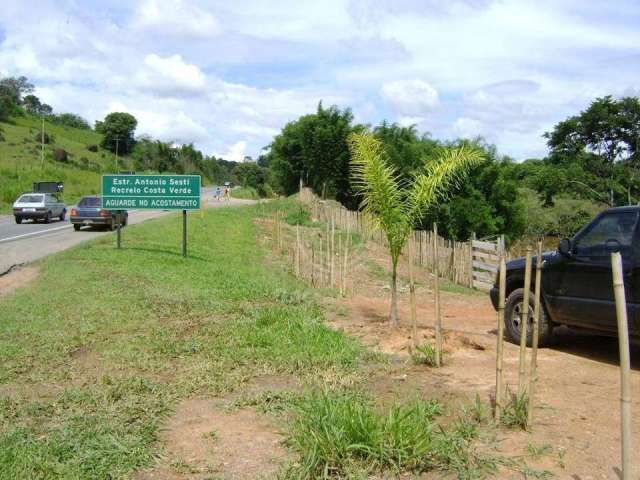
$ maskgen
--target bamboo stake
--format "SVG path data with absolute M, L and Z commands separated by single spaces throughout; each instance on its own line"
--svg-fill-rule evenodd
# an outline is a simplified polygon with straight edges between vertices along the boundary
M 347 229 L 347 238 L 345 239 L 344 260 L 344 265 L 343 272 L 344 270 L 342 290 L 343 290 L 343 295 L 346 295 L 347 287 L 346 289 L 347 284 L 346 277 L 347 279 L 348 265 L 348 256 L 349 246 L 351 242 L 351 238 L 349 226 L 348 224 Z
M 537 253 L 534 298 L 534 310 L 532 330 L 532 336 L 531 357 L 527 414 L 527 426 L 531 426 L 533 415 L 533 410 L 535 390 L 537 379 L 537 357 L 540 313 L 541 303 L 540 304 L 541 288 L 541 276 L 543 264 L 542 255 L 542 242 L 538 242 Z
M 301 252 L 300 237 L 300 231 L 299 224 L 296 224 L 296 248 L 295 263 L 295 267 L 296 277 L 300 278 L 300 268 L 301 264 L 300 257 Z
M 434 283 L 434 293 L 435 315 L 435 332 L 436 366 L 440 368 L 442 361 L 442 324 L 440 308 L 439 276 L 438 261 L 438 247 L 437 242 L 438 236 L 437 229 L 437 225 L 434 221 L 433 228 L 433 255 L 434 261 L 433 265 Z
M 468 269 L 469 275 L 469 288 L 473 288 L 474 287 L 473 280 L 473 242 L 476 238 L 476 236 L 474 232 L 472 232 L 471 237 L 469 241 L 469 271 Z
M 624 286 L 622 259 L 620 252 L 611 253 L 611 258 L 613 278 L 613 285 L 615 297 L 619 345 L 621 388 L 621 424 L 622 480 L 632 480 L 632 475 L 631 425 L 632 420 L 631 403 L 631 393 L 630 360 L 628 326 L 627 307 Z
M 414 239 L 410 237 L 408 248 L 408 261 L 409 277 L 410 297 L 411 317 L 413 346 L 414 350 L 418 346 L 417 331 L 417 323 L 416 300 L 415 290 L 414 273 L 414 265 L 413 267 L 415 249 L 414 244 Z
M 498 324 L 496 367 L 496 381 L 495 404 L 495 419 L 500 420 L 503 396 L 503 358 L 504 316 L 506 289 L 506 265 L 504 256 L 502 253 L 500 257 L 499 278 L 499 299 L 497 316 Z
M 334 265 L 335 249 L 335 214 L 336 213 L 332 212 L 331 217 L 331 236 L 330 253 L 329 251 L 330 257 L 330 287 L 333 287 L 335 283 L 334 281 L 335 277 Z
M 525 364 L 526 360 L 526 348 L 527 334 L 529 319 L 529 302 L 531 279 L 531 268 L 532 264 L 531 251 L 531 247 L 526 247 L 524 287 L 523 300 L 520 318 L 520 340 L 519 363 L 518 388 L 518 392 L 521 396 L 525 389 L 525 380 L 526 368 Z
M 311 245 L 311 283 L 315 288 L 315 244 L 312 236 Z
M 342 257 L 342 253 L 341 253 L 343 249 L 342 244 L 343 244 L 341 235 L 338 235 L 338 246 L 337 255 L 338 270 L 337 285 L 339 290 L 339 294 L 342 295 L 343 272 L 342 263 L 340 260 Z

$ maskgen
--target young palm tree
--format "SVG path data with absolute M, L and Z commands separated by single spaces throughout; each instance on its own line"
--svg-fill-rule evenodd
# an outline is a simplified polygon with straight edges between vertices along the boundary
M 416 172 L 411 182 L 402 182 L 396 170 L 390 165 L 382 144 L 371 133 L 353 133 L 348 139 L 351 152 L 352 174 L 356 190 L 362 197 L 361 208 L 371 216 L 386 236 L 392 265 L 390 321 L 393 326 L 397 326 L 397 264 L 402 251 L 417 221 L 423 217 L 427 210 L 443 199 L 456 185 L 467 171 L 484 160 L 484 154 L 479 148 L 465 144 L 455 147 L 441 149 L 435 158 L 424 164 L 423 168 Z

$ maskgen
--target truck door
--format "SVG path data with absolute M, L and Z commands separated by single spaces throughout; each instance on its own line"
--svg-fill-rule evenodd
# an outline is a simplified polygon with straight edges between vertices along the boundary
M 626 291 L 630 318 L 635 319 L 635 311 L 634 284 L 640 280 L 640 269 L 636 280 L 634 271 L 638 242 L 632 242 L 637 229 L 638 211 L 634 210 L 606 211 L 573 238 L 573 254 L 551 263 L 546 273 L 545 289 L 549 295 L 548 304 L 553 319 L 561 323 L 607 331 L 616 331 L 616 319 L 610 255 L 614 251 L 622 252 Z M 631 320 L 630 329 L 635 329 L 635 322 Z

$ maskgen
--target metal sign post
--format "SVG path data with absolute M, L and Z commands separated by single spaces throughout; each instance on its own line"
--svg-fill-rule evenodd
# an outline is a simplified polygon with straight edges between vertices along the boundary
M 183 213 L 182 218 L 183 216 L 183 229 L 182 248 L 182 253 L 183 257 L 187 257 L 187 210 L 183 210 L 182 213 Z
M 156 210 L 183 210 L 183 232 L 182 253 L 186 258 L 187 252 L 187 210 L 195 210 L 200 209 L 200 197 L 201 177 L 197 175 L 135 175 L 127 174 L 115 175 L 102 175 L 102 185 L 101 208 L 111 210 L 139 209 Z M 121 245 L 120 223 L 118 229 L 118 249 Z

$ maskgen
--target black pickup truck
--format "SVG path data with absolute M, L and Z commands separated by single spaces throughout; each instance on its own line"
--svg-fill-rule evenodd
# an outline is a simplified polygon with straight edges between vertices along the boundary
M 539 344 L 544 345 L 549 342 L 554 326 L 562 325 L 605 335 L 616 334 L 617 328 L 611 266 L 611 252 L 619 251 L 622 255 L 630 337 L 640 337 L 640 229 L 639 221 L 640 206 L 630 206 L 604 210 L 572 238 L 560 240 L 558 251 L 543 253 L 541 300 L 542 307 L 539 332 Z M 519 344 L 521 320 L 523 316 L 524 258 L 519 258 L 507 263 L 506 280 L 505 333 L 508 340 Z M 489 294 L 493 305 L 497 310 L 498 298 L 498 280 Z M 533 293 L 536 259 L 534 255 L 531 289 Z M 533 294 L 530 298 L 530 324 L 533 314 Z M 532 335 L 530 326 L 527 340 L 530 345 Z

